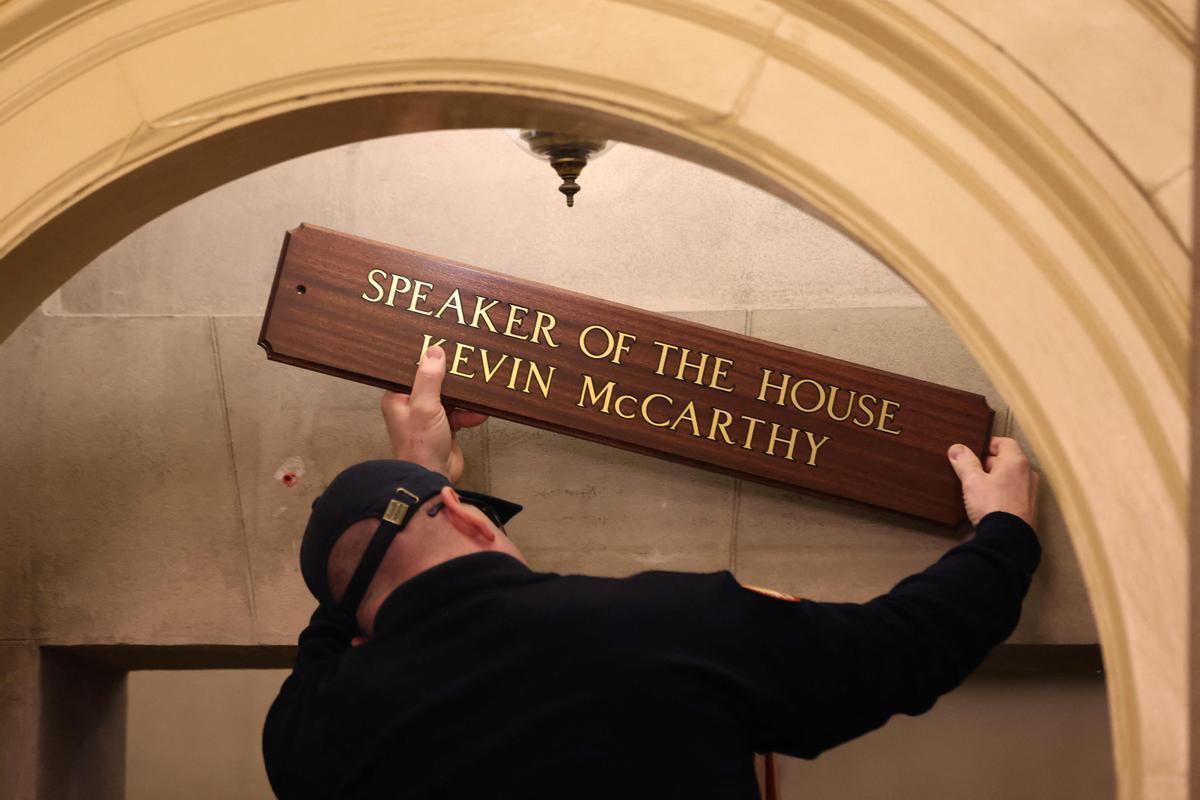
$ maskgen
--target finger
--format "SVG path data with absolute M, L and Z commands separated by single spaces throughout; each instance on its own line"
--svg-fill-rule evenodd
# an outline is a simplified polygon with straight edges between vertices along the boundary
M 414 409 L 427 413 L 441 411 L 441 389 L 446 370 L 445 353 L 439 346 L 435 345 L 428 349 L 418 368 L 413 381 L 411 404 Z
M 1015 456 L 1024 456 L 1023 452 L 1020 446 L 1015 439 L 1007 437 L 997 437 L 992 440 L 997 449 L 994 454 L 1008 458 Z
M 984 462 L 984 470 L 989 473 L 992 472 L 996 459 L 995 456 L 989 456 Z
M 477 412 L 460 409 L 452 409 L 449 414 L 450 427 L 452 431 L 457 431 L 463 428 L 469 428 L 478 426 L 488 419 L 487 415 Z
M 989 443 L 988 451 L 990 455 L 997 455 L 1000 451 L 1000 445 L 1001 437 L 992 437 Z
M 967 479 L 975 475 L 983 473 L 983 468 L 977 456 L 968 448 L 961 444 L 954 444 L 949 449 L 947 454 L 952 466 L 960 481 L 965 483 Z

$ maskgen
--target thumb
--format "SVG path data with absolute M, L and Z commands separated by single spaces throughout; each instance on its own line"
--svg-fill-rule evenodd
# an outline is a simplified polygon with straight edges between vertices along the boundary
M 952 466 L 960 481 L 965 483 L 969 477 L 983 473 L 983 469 L 979 459 L 970 449 L 961 444 L 954 444 L 949 449 L 947 454 Z
M 435 345 L 428 350 L 417 369 L 413 382 L 410 404 L 416 410 L 427 413 L 442 410 L 441 390 L 446 371 L 446 360 L 444 351 L 439 346 Z

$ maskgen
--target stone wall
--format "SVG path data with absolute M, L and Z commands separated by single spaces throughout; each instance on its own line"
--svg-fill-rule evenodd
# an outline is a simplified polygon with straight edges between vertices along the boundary
M 621 145 L 585 170 L 575 209 L 566 209 L 550 168 L 526 156 L 500 131 L 460 131 L 375 140 L 306 156 L 229 183 L 158 218 L 115 246 L 69 282 L 0 347 L 6 413 L 0 417 L 0 482 L 8 499 L 0 511 L 0 637 L 17 644 L 274 645 L 291 643 L 313 607 L 296 569 L 299 539 L 312 497 L 342 468 L 358 460 L 387 455 L 375 390 L 266 361 L 256 339 L 283 231 L 305 221 L 988 395 L 998 432 L 1021 436 L 1020 422 L 936 312 L 882 264 L 845 238 L 773 197 L 705 169 L 649 151 Z M 537 568 L 618 576 L 646 569 L 731 570 L 744 581 L 820 599 L 863 601 L 933 560 L 958 539 L 946 530 L 895 515 L 753 484 L 496 420 L 463 436 L 469 467 L 463 484 L 521 501 L 527 508 L 509 530 Z M 1051 487 L 1046 487 L 1039 527 L 1047 553 L 1013 642 L 1046 646 L 1097 642 L 1083 584 Z M 1107 764 L 1103 745 L 1090 756 Z

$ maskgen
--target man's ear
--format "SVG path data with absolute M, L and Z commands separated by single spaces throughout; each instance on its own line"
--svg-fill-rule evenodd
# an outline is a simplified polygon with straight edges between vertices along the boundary
M 440 498 L 443 504 L 442 514 L 446 515 L 451 524 L 461 533 L 469 538 L 490 544 L 496 540 L 496 528 L 481 511 L 462 502 L 452 487 L 446 486 L 441 489 Z

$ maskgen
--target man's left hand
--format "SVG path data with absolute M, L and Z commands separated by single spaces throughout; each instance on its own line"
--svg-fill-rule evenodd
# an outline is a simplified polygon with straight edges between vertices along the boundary
M 481 425 L 487 418 L 484 414 L 456 409 L 447 409 L 441 401 L 441 390 L 446 371 L 445 351 L 434 345 L 427 351 L 415 374 L 411 395 L 387 391 L 381 399 L 381 406 L 394 458 L 415 463 L 442 474 L 456 484 L 464 470 L 464 456 L 454 435 L 459 429 Z

